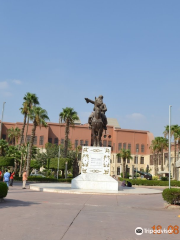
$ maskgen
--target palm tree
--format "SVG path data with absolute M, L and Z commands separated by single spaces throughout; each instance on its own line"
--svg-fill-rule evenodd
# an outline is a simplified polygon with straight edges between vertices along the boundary
M 125 176 L 125 170 L 126 158 L 127 160 L 132 159 L 131 152 L 130 150 L 121 149 L 120 151 L 121 152 L 117 154 L 117 157 L 121 157 L 123 160 L 123 179 Z
M 159 156 L 160 153 L 161 163 L 161 171 L 163 171 L 163 150 L 167 150 L 168 146 L 168 139 L 163 137 L 157 137 L 155 138 L 156 144 L 156 149 Z
M 176 125 L 172 125 L 171 127 L 172 131 L 172 134 L 174 138 L 174 176 L 176 181 L 177 179 L 176 164 L 176 151 L 177 153 L 176 148 L 176 143 L 179 138 L 180 126 Z
M 23 142 L 24 129 L 25 129 L 26 122 L 28 111 L 27 103 L 25 102 L 24 101 L 23 106 L 24 107 L 20 108 L 21 112 L 24 116 L 24 120 L 22 129 L 21 130 L 20 145 L 21 146 Z
M 33 106 L 33 108 L 31 110 L 29 115 L 30 119 L 31 120 L 33 121 L 33 125 L 31 137 L 30 141 L 28 154 L 27 161 L 27 175 L 29 176 L 30 161 L 31 161 L 33 146 L 35 135 L 37 125 L 38 126 L 43 127 L 47 127 L 46 119 L 47 120 L 49 120 L 49 118 L 46 110 L 39 107 Z
M 28 113 L 27 114 L 28 117 L 27 122 L 27 126 L 25 140 L 25 144 L 26 144 L 28 129 L 30 116 L 30 112 L 33 106 L 39 105 L 38 97 L 36 96 L 37 95 L 29 92 L 27 92 L 27 93 L 24 98 L 24 99 L 27 104 Z
M 12 141 L 12 142 L 14 146 L 18 144 L 18 141 L 21 134 L 21 130 L 17 127 L 14 129 L 13 127 L 7 130 L 9 140 Z
M 153 164 L 154 162 L 155 175 L 157 175 L 158 171 L 158 145 L 156 139 L 156 138 L 153 140 L 152 140 L 150 148 L 153 154 Z
M 63 110 L 59 115 L 62 123 L 62 121 L 64 121 L 66 125 L 65 130 L 65 141 L 64 158 L 68 157 L 67 156 L 68 146 L 68 138 L 70 125 L 74 125 L 75 120 L 79 120 L 79 118 L 76 111 L 75 112 L 73 108 L 65 107 L 67 108 L 63 108 Z
M 7 130 L 8 138 L 10 141 L 11 143 L 12 141 L 12 143 L 15 147 L 15 129 L 13 127 Z
M 18 145 L 18 142 L 21 135 L 21 131 L 17 126 L 14 130 L 15 141 L 15 145 Z
M 180 132 L 180 126 L 176 124 L 177 125 L 173 125 L 172 124 L 170 133 L 171 135 L 170 134 L 171 138 L 173 135 L 174 139 L 174 174 L 175 180 L 177 180 L 176 165 L 176 143 L 178 140 L 178 145 L 179 147 Z M 165 126 L 164 136 L 166 137 L 169 133 L 169 126 L 167 126 L 169 125 Z
M 33 94 L 29 92 L 27 92 L 23 99 L 24 99 L 23 106 L 24 107 L 20 108 L 21 112 L 24 116 L 24 121 L 21 133 L 20 147 L 22 145 L 24 132 L 25 127 L 26 123 L 26 119 L 27 121 L 27 131 L 26 129 L 25 144 L 26 142 L 28 129 L 29 123 L 29 116 L 30 110 L 31 110 L 33 106 L 35 106 L 39 104 L 38 97 L 37 98 L 36 94 Z M 28 116 L 28 120 L 27 120 L 27 116 Z

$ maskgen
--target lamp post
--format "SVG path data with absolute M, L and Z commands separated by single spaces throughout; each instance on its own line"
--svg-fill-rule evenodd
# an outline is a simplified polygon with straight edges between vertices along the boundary
M 67 164 L 69 163 L 65 162 L 65 179 L 67 179 Z
M 3 118 L 4 110 L 4 106 L 6 102 L 3 102 L 2 116 L 1 119 L 0 132 L 0 140 L 2 137 L 2 126 Z
M 59 167 L 60 155 L 60 144 L 59 146 L 58 159 L 58 163 L 57 174 L 57 178 L 58 180 L 59 172 Z
M 171 107 L 172 107 L 170 104 L 169 109 L 169 190 L 171 187 L 170 183 L 171 171 Z
M 137 170 L 138 158 L 138 147 L 136 150 L 136 179 L 137 177 Z

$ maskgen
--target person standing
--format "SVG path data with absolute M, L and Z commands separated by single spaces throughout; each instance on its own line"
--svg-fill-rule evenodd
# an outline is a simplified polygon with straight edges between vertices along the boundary
M 10 186 L 13 186 L 13 181 L 15 174 L 15 172 L 13 171 L 10 176 Z
M 10 173 L 9 174 L 8 170 L 6 170 L 6 173 L 4 175 L 3 180 L 7 185 L 8 189 L 9 187 Z
M 1 169 L 0 171 L 0 180 L 1 182 L 2 174 Z
M 24 179 L 22 179 L 23 181 L 23 185 L 22 189 L 26 189 L 26 185 L 27 177 L 27 172 L 28 171 L 24 170 L 22 178 Z

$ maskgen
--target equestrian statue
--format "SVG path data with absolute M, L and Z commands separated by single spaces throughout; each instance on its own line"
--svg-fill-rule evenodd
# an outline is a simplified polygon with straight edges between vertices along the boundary
M 89 127 L 91 130 L 92 128 L 93 140 L 93 146 L 98 146 L 98 147 L 102 145 L 101 140 L 102 135 L 103 131 L 103 130 L 107 130 L 107 119 L 105 113 L 107 111 L 107 107 L 106 106 L 103 102 L 103 97 L 101 94 L 97 99 L 95 96 L 95 101 L 91 100 L 87 98 L 85 98 L 86 102 L 89 103 L 89 102 L 93 104 L 94 104 L 94 108 L 92 113 L 91 114 L 88 119 Z

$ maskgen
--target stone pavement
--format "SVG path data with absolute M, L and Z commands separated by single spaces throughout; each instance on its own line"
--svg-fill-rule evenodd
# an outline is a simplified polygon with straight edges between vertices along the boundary
M 115 195 L 124 194 L 161 194 L 162 192 L 163 191 L 159 189 L 155 189 L 151 187 L 147 188 L 139 187 L 121 187 L 119 184 L 119 188 L 118 191 L 99 190 L 89 190 L 79 189 L 71 189 L 71 184 L 69 183 L 37 183 L 35 184 L 30 184 L 30 189 L 33 190 L 47 192 L 61 193 L 86 194 L 90 194 L 88 193 L 95 194 L 117 194 Z
M 170 225 L 174 226 L 176 225 L 180 226 L 180 218 L 178 218 L 180 211 L 176 209 L 168 210 L 164 208 L 164 203 L 161 194 L 147 195 L 120 195 L 116 194 L 112 195 L 75 194 L 38 192 L 28 189 L 23 189 L 19 182 L 10 188 L 8 195 L 0 205 L 0 214 L 1 218 L 0 229 L 0 240 L 69 240 L 73 239 L 78 240 L 115 240 L 154 239 L 161 239 L 165 240 L 174 239 L 180 239 L 180 234 L 159 234 L 161 235 L 144 233 L 140 236 L 135 234 L 135 228 L 140 227 L 150 229 L 154 226 L 161 225 L 164 229 Z

